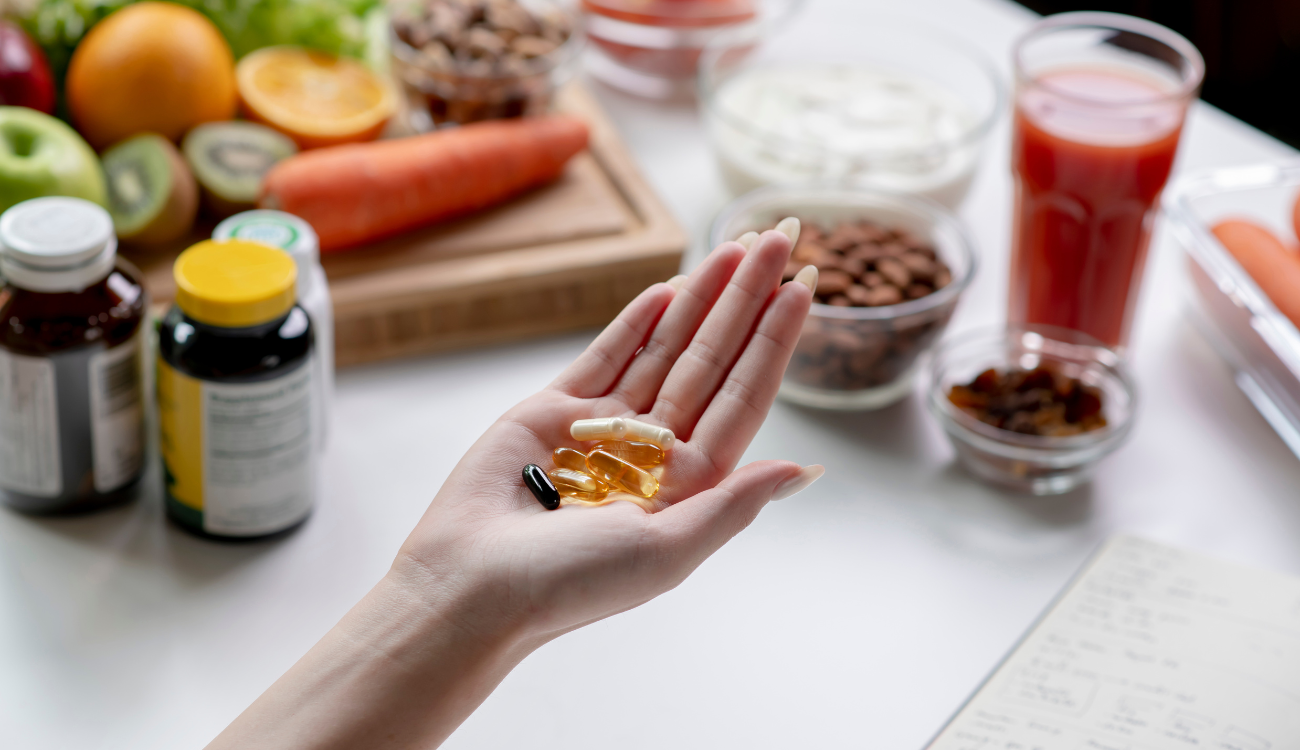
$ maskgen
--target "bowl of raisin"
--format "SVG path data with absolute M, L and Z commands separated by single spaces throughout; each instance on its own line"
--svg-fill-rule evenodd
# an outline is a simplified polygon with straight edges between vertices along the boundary
M 1074 489 L 1090 479 L 1098 463 L 1122 444 L 1130 433 L 1136 402 L 1133 380 L 1119 355 L 1092 338 L 1080 333 L 1047 326 L 963 333 L 938 346 L 929 368 L 928 405 L 954 446 L 959 462 L 975 476 L 1005 488 L 1037 495 L 1061 494 Z

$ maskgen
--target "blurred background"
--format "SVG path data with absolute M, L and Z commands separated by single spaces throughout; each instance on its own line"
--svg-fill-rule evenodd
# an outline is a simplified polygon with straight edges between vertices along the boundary
M 1300 3 L 1295 0 L 1118 0 L 1094 2 L 1075 2 L 1068 0 L 1020 0 L 1020 4 L 1043 15 L 1070 11 L 1093 10 L 1129 14 L 1160 23 L 1186 36 L 1203 54 L 1207 68 L 1202 96 L 1210 103 L 1293 146 L 1300 146 L 1300 101 L 1294 96 L 1300 76 Z

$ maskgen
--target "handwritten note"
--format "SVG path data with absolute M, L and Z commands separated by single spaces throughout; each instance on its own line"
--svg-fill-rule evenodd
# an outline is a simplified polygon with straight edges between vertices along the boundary
M 1116 537 L 1107 543 L 1030 632 L 928 748 L 938 750 L 1280 750 L 1300 747 L 1300 579 L 1236 566 L 1130 537 Z

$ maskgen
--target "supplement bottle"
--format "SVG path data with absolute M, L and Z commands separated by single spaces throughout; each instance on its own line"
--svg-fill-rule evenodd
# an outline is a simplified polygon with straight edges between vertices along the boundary
M 295 301 L 296 266 L 287 253 L 262 244 L 237 240 L 218 242 L 209 240 L 183 251 L 175 263 L 176 301 L 160 325 L 157 370 L 157 391 L 166 504 L 169 518 L 198 535 L 227 539 L 246 539 L 278 533 L 302 523 L 313 507 L 318 456 L 314 445 L 313 332 L 309 316 Z
M 116 257 L 116 241 L 110 215 L 100 206 L 78 198 L 48 197 L 18 203 L 0 215 L 0 394 L 0 495 L 11 508 L 34 513 L 83 512 L 130 498 L 142 471 L 144 452 L 142 337 L 146 298 L 137 270 Z
M 231 216 L 218 224 L 213 233 L 213 240 L 242 239 L 261 243 L 284 250 L 294 259 L 298 269 L 297 284 L 298 303 L 307 311 L 315 330 L 317 386 L 320 390 L 318 424 L 320 431 L 318 447 L 322 447 L 328 432 L 334 389 L 334 329 L 333 308 L 327 278 L 320 262 L 318 237 L 310 225 L 299 217 L 284 212 L 271 210 L 253 210 Z

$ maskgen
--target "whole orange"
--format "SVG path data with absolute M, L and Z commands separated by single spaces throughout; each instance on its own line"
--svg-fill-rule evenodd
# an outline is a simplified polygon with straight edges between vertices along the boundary
M 77 128 L 92 146 L 100 150 L 138 133 L 153 132 L 176 141 L 198 123 L 233 118 L 238 104 L 232 51 L 216 27 L 200 13 L 186 7 L 162 2 L 139 2 L 115 12 L 91 28 L 73 53 L 65 80 L 67 101 Z

